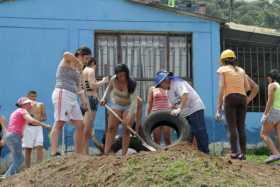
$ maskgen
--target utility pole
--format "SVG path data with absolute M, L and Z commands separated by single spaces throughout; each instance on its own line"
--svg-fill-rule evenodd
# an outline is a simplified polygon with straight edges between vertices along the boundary
M 233 20 L 233 10 L 234 0 L 230 0 L 229 11 L 229 22 L 232 22 Z

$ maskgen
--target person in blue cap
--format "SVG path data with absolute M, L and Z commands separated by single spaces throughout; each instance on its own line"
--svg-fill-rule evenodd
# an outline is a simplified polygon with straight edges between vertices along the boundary
M 155 87 L 159 87 L 163 89 L 168 90 L 168 96 L 171 104 L 175 106 L 175 109 L 171 110 L 171 115 L 176 115 L 174 116 L 180 115 L 184 117 L 189 122 L 191 129 L 191 133 L 196 139 L 199 150 L 207 154 L 210 152 L 208 147 L 209 143 L 207 131 L 204 117 L 204 113 L 205 107 L 203 102 L 197 92 L 190 86 L 188 82 L 177 76 L 174 76 L 174 74 L 165 70 L 161 70 L 156 74 L 155 79 Z

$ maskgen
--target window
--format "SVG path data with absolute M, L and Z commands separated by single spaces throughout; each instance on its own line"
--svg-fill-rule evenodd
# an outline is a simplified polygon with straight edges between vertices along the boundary
M 95 53 L 97 60 L 97 76 L 114 75 L 114 67 L 119 63 L 127 64 L 131 72 L 131 76 L 137 80 L 137 94 L 141 97 L 146 100 L 146 97 L 148 89 L 153 83 L 153 79 L 155 75 L 159 70 L 164 69 L 171 71 L 187 80 L 192 80 L 192 38 L 191 34 L 179 34 L 137 33 L 96 33 L 95 38 Z
M 267 98 L 267 85 L 266 76 L 270 70 L 275 68 L 278 69 L 280 68 L 279 58 L 280 60 L 280 49 L 277 47 L 266 45 L 262 45 L 255 43 L 244 42 L 231 40 L 225 40 L 224 43 L 224 49 L 229 48 L 235 51 L 237 56 L 238 61 L 240 66 L 244 68 L 246 72 L 259 86 L 259 93 L 253 101 L 248 107 L 248 110 L 252 112 L 264 112 Z

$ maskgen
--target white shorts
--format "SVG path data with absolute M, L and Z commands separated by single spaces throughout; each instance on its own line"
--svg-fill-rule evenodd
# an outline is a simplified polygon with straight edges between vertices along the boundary
M 64 89 L 55 88 L 52 95 L 52 100 L 54 107 L 54 117 L 55 121 L 61 121 L 68 122 L 72 120 L 83 120 L 83 118 L 79 104 L 77 99 L 77 95 L 76 94 Z
M 40 126 L 34 126 L 26 125 L 26 126 L 23 133 L 23 143 L 22 147 L 25 148 L 34 148 L 39 146 L 43 146 L 43 128 Z

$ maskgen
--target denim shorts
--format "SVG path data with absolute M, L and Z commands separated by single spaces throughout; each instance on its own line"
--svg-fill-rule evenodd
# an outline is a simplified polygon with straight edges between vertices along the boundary
M 91 108 L 91 111 L 97 111 L 99 102 L 98 103 L 98 99 L 94 96 L 88 96 L 89 103 Z
M 272 109 L 272 110 L 269 115 L 267 119 L 267 120 L 270 124 L 275 125 L 275 124 L 280 122 L 280 110 L 276 109 Z
M 128 112 L 129 110 L 130 105 L 123 106 L 118 104 L 112 103 L 111 102 L 110 106 L 112 109 L 117 110 L 123 112 Z

